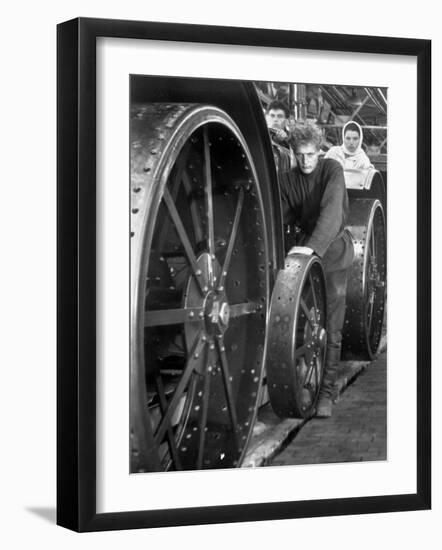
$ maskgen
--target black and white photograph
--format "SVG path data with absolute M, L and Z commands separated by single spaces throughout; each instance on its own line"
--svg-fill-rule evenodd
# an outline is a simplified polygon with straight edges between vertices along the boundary
M 58 25 L 57 134 L 57 276 L 57 524 L 77 532 L 298 519 L 422 510 L 431 508 L 430 293 L 430 61 L 431 45 L 428 40 L 201 25 L 79 18 Z
M 387 257 L 388 87 L 333 84 L 166 77 L 136 74 L 130 76 L 130 449 L 130 473 L 162 472 L 376 461 L 387 461 Z

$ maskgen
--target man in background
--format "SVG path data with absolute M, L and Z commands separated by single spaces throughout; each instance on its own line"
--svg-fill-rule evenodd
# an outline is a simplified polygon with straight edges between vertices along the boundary
M 278 100 L 274 100 L 268 104 L 266 111 L 266 120 L 272 143 L 278 175 L 283 177 L 291 168 L 294 163 L 289 142 L 290 140 L 290 132 L 288 127 L 289 111 L 287 104 Z

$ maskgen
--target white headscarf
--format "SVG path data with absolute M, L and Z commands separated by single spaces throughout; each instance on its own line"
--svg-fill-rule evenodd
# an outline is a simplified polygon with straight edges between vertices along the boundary
M 349 121 L 343 126 L 342 133 L 342 149 L 347 156 L 353 156 L 358 154 L 362 151 L 363 151 L 362 147 L 363 137 L 363 131 L 361 127 L 357 122 L 353 121 Z M 354 125 L 358 128 L 360 139 L 359 137 L 359 142 L 357 147 L 354 152 L 350 152 L 347 148 L 346 149 L 344 136 L 347 128 L 350 124 Z

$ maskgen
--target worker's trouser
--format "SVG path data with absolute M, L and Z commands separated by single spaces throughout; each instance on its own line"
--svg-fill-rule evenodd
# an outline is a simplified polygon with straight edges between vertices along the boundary
M 322 384 L 320 392 L 320 397 L 331 397 L 333 393 L 336 381 L 341 353 L 342 330 L 344 322 L 345 312 L 345 306 L 348 269 L 325 273 L 327 294 L 327 343 L 326 358 Z

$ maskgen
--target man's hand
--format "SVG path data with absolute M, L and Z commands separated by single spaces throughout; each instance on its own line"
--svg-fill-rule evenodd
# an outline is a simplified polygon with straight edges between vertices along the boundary
M 282 141 L 287 139 L 288 135 L 283 129 L 279 128 L 272 128 L 274 135 L 277 139 Z
M 288 255 L 297 254 L 311 255 L 314 251 L 311 248 L 302 246 L 294 246 L 289 250 Z

